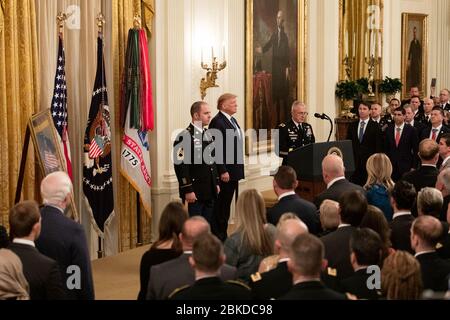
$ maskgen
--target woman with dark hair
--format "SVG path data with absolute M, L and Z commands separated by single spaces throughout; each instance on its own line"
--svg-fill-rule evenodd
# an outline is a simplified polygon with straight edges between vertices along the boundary
M 180 202 L 172 201 L 163 210 L 159 223 L 159 235 L 158 239 L 142 257 L 140 267 L 140 281 L 141 287 L 138 296 L 138 300 L 145 300 L 146 297 L 151 266 L 159 264 L 177 257 L 182 253 L 182 246 L 178 236 L 181 232 L 184 222 L 189 218 L 186 210 Z

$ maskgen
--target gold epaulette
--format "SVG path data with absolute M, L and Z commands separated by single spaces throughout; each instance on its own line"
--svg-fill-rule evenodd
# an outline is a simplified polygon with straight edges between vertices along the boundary
M 170 299 L 176 294 L 190 287 L 190 285 L 184 285 L 184 286 L 177 288 L 169 294 L 168 299 Z
M 227 283 L 240 286 L 248 290 L 251 290 L 249 286 L 242 282 L 237 280 L 227 280 L 226 283 Z
M 330 276 L 336 277 L 337 275 L 337 270 L 333 268 L 328 267 L 327 270 L 327 274 Z
M 258 272 L 255 273 L 250 276 L 252 281 L 253 282 L 257 282 L 261 280 L 262 278 L 260 273 Z

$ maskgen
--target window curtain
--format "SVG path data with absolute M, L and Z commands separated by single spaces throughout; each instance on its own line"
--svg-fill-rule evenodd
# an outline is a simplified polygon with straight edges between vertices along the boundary
M 16 186 L 18 178 L 25 132 L 29 117 L 38 110 L 39 98 L 39 81 L 38 77 L 39 73 L 35 5 L 33 1 L 25 0 L 18 0 L 10 1 L 0 0 L 0 137 L 0 185 L 2 189 L 0 193 L 0 224 L 7 226 L 9 209 L 13 206 Z M 37 199 L 36 178 L 35 174 L 36 170 L 32 143 L 30 143 L 24 177 L 22 199 Z

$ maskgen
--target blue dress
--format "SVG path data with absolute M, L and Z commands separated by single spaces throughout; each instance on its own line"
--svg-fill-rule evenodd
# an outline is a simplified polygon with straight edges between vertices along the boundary
M 378 184 L 374 184 L 368 189 L 366 194 L 367 198 L 369 204 L 377 207 L 383 212 L 388 222 L 392 220 L 393 214 L 393 210 L 390 203 L 389 194 L 387 189 L 385 186 Z

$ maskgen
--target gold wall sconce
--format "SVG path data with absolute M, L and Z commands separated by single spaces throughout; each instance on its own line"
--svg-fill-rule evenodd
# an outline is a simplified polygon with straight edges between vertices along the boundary
M 212 60 L 211 62 L 211 66 L 203 62 L 203 52 L 202 50 L 201 64 L 201 68 L 207 71 L 206 73 L 206 77 L 203 77 L 200 82 L 200 90 L 201 98 L 203 101 L 206 94 L 206 89 L 213 87 L 220 87 L 216 83 L 217 77 L 217 73 L 226 68 L 227 64 L 225 57 L 225 47 L 223 50 L 224 53 L 223 56 L 224 61 L 219 64 L 216 57 L 214 55 L 214 50 L 212 46 L 211 50 L 212 54 L 211 56 Z

